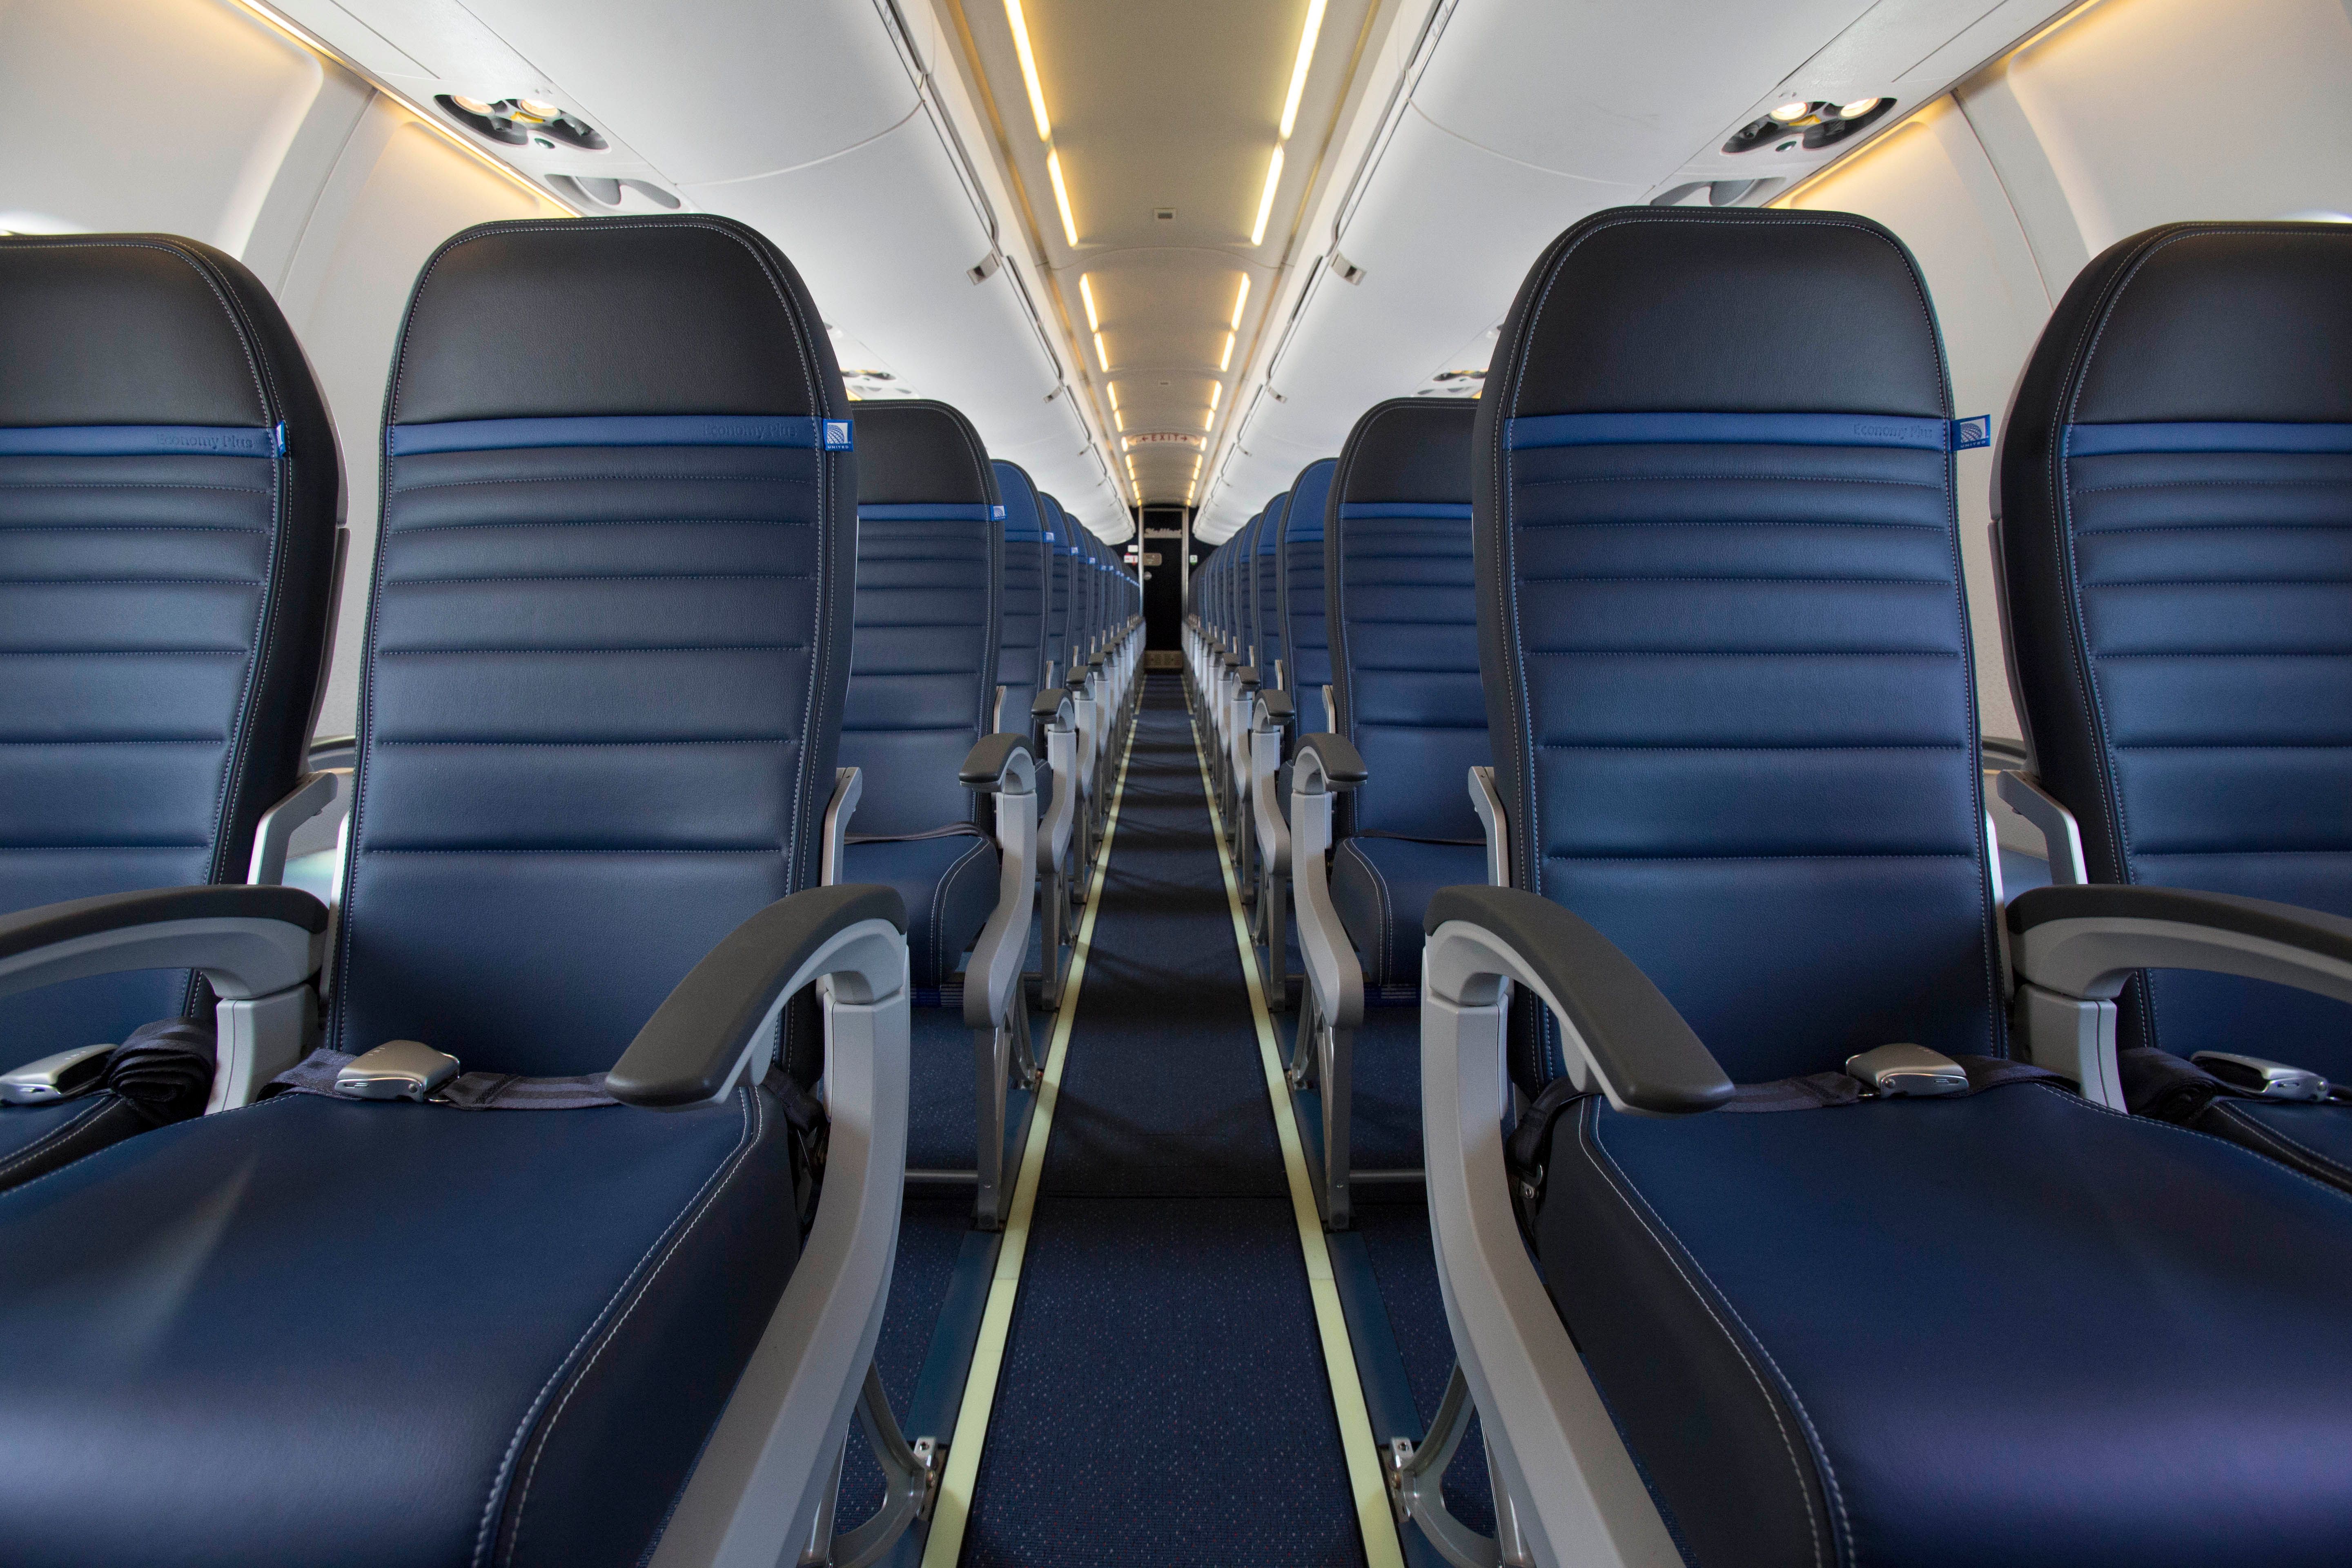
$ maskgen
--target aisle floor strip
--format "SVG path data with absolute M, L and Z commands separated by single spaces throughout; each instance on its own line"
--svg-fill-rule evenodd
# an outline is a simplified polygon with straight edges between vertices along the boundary
M 1326 1369 L 1369 1568 L 1403 1568 L 1404 1560 L 1328 1247 L 1307 1171 L 1300 1131 L 1293 1111 L 1283 1058 L 1261 979 L 1233 861 L 1224 841 L 1214 785 L 1210 777 L 1196 716 L 1192 733 L 1243 972 L 1248 991 L 1266 1084 L 1281 1148 Z
M 1119 815 L 1137 724 L 1129 727 L 1059 1006 L 1031 1126 L 988 1293 L 977 1341 L 921 1561 L 921 1568 L 953 1568 L 960 1557 L 1020 1285 L 1034 1205 Z

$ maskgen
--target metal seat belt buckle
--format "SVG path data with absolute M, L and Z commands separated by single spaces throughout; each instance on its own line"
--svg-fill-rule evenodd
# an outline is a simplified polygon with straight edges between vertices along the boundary
M 2232 1088 L 2252 1097 L 2288 1101 L 2316 1102 L 2329 1100 L 2332 1085 L 2319 1073 L 2269 1059 L 2239 1053 L 2209 1050 L 2193 1053 L 2190 1061 Z
M 112 1044 L 94 1044 L 53 1054 L 21 1066 L 0 1077 L 0 1103 L 26 1106 L 53 1104 L 74 1099 L 100 1086 L 116 1046 Z
M 1896 1043 L 1880 1047 L 1848 1058 L 1843 1071 L 1871 1088 L 1880 1097 L 1945 1097 L 1967 1094 L 1970 1087 L 1966 1068 L 1941 1053 L 1912 1043 Z
M 458 1059 L 416 1040 L 391 1040 L 352 1059 L 339 1070 L 333 1086 L 338 1094 L 358 1099 L 385 1100 L 402 1099 L 424 1102 L 458 1076 Z

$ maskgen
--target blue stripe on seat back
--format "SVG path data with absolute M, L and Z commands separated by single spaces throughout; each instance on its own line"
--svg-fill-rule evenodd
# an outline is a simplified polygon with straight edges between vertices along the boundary
M 123 457 L 184 455 L 273 458 L 284 451 L 285 427 L 280 424 L 264 427 L 159 426 L 42 426 L 0 428 L 0 456 L 51 456 Z
M 1514 879 L 1589 919 L 1646 971 L 1738 1081 L 1832 1070 L 1852 1051 L 1902 1039 L 1956 1053 L 2002 1049 L 1971 674 L 1945 417 L 1949 395 L 1923 287 L 1903 248 L 1862 219 L 1709 214 L 1709 225 L 1638 213 L 1603 215 L 1570 229 L 1528 279 L 1496 350 L 1474 455 L 1483 632 L 1502 660 L 1490 709 L 1514 840 Z M 1816 381 L 1790 385 L 1788 412 L 1563 413 L 1523 400 L 1622 397 L 1632 371 L 1599 376 L 1594 355 L 1675 384 L 1699 403 L 1747 374 L 1755 351 L 1744 339 L 1686 341 L 1681 300 L 1757 246 L 1790 268 L 1821 257 L 1847 291 L 1817 317 L 1760 308 L 1756 330 L 1874 369 L 1875 390 L 1904 415 L 1801 408 Z
M 2143 453 L 2352 454 L 2352 423 L 2181 422 L 2068 425 L 2064 431 L 2065 453 L 2071 458 Z
M 560 1076 L 606 1069 L 680 978 L 744 918 L 814 880 L 818 819 L 831 788 L 848 643 L 854 460 L 803 440 L 735 440 L 788 422 L 729 416 L 724 442 L 679 445 L 658 421 L 596 416 L 460 422 L 480 434 L 461 443 L 391 441 L 363 677 L 360 773 L 332 1043 L 357 1051 L 397 1037 L 428 1040 L 479 1069 Z M 577 391 L 581 402 L 659 394 L 675 409 L 735 363 L 743 397 L 816 398 L 810 417 L 847 412 L 839 380 L 811 383 L 804 366 L 824 351 L 800 330 L 820 319 L 781 255 L 741 225 L 700 216 L 691 219 L 505 224 L 460 233 L 425 270 L 404 329 L 404 363 L 428 367 L 395 383 L 388 416 L 396 435 L 419 428 L 400 411 L 473 403 L 461 345 L 468 329 L 520 289 L 560 291 L 582 278 L 656 296 L 681 329 L 613 379 Z M 695 304 L 711 290 L 753 303 L 720 312 Z M 583 335 L 602 330 L 584 308 L 572 315 Z M 553 445 L 503 445 L 539 429 Z M 543 344 L 552 359 L 582 346 Z
M 816 449 L 819 422 L 804 416 L 606 416 L 470 420 L 395 425 L 387 430 L 387 450 L 394 457 L 446 452 L 585 447 L 776 447 Z
M 1328 637 L 1324 548 L 1325 510 L 1337 459 L 1325 458 L 1306 467 L 1294 483 L 1284 522 L 1278 565 L 1278 587 L 1283 640 L 1286 649 L 1299 734 L 1328 731 L 1332 721 L 1324 709 L 1322 689 L 1333 679 Z
M 1001 507 L 978 503 L 861 503 L 857 510 L 861 521 L 1001 521 L 1004 511 Z
M 1327 510 L 1325 552 L 1330 655 L 1339 725 L 1363 755 L 1370 777 L 1341 800 L 1340 830 L 1423 839 L 1475 841 L 1482 834 L 1467 794 L 1467 770 L 1491 762 L 1486 695 L 1481 684 L 1468 496 L 1472 405 L 1447 400 L 1400 399 L 1376 406 L 1359 420 L 1334 469 L 1337 519 Z

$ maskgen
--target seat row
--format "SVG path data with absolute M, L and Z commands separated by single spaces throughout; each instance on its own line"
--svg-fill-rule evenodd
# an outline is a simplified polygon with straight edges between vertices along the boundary
M 940 403 L 849 404 L 818 312 L 786 258 L 745 226 L 699 216 L 482 226 L 436 250 L 406 306 L 383 413 L 382 494 L 354 740 L 310 753 L 345 546 L 336 437 L 299 344 L 252 274 L 210 247 L 162 235 L 0 238 L 0 1335 L 22 1348 L 0 1390 L 0 1531 L 9 1562 L 700 1563 L 876 1559 L 929 1494 L 870 1368 L 895 1249 L 911 1100 L 961 1090 L 909 1079 L 910 1007 L 959 1005 L 976 1039 L 978 1219 L 1002 1223 L 1005 1086 L 1025 1074 L 1033 922 L 1045 914 L 1036 982 L 1051 996 L 1088 829 L 1135 700 L 1139 595 L 1105 549 Z M 853 1406 L 890 1479 L 883 1513 L 836 1535 L 832 1499 Z M 346 755 L 348 812 L 325 900 L 284 883 L 293 830 L 333 801 Z
M 2000 854 L 1987 796 L 1954 490 L 1957 453 L 1986 422 L 1956 420 L 1929 294 L 1899 240 L 1846 215 L 1627 210 L 1580 222 L 1538 260 L 1506 321 L 1476 410 L 1383 404 L 1363 416 L 1326 481 L 1312 468 L 1196 577 L 1187 668 L 1258 873 L 1265 957 L 1280 963 L 1286 874 L 1307 969 L 1300 1047 L 1344 1103 L 1348 1035 L 1370 990 L 1418 982 L 1426 1186 L 1458 1373 L 1436 1423 L 1392 1460 L 1392 1495 L 1453 1562 L 2324 1563 L 2352 1529 L 2352 1360 L 2331 1328 L 2352 1285 L 2352 849 L 2342 804 L 2352 780 L 2352 233 L 2326 224 L 2175 224 L 2119 242 L 2074 279 L 2032 353 L 1996 440 L 1992 563 L 2027 756 L 1997 790 L 2047 841 L 2046 873 Z M 1481 1544 L 1446 1513 L 1438 1484 L 1472 1410 L 1482 1417 L 1501 1535 Z M 1345 1109 L 1326 1136 L 1326 1219 L 1347 1222 Z M 1289 547 L 1320 490 L 1321 605 Z M 1307 731 L 1306 676 L 1328 653 L 1328 733 Z

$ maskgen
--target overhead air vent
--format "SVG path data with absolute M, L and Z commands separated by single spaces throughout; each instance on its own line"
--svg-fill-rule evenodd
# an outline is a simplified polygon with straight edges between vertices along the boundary
M 1841 142 L 1878 121 L 1895 105 L 1891 97 L 1873 97 L 1838 104 L 1822 100 L 1794 100 L 1780 105 L 1738 131 L 1721 148 L 1727 155 L 1750 152 L 1768 145 L 1780 152 L 1824 147 Z
M 487 139 L 501 144 L 520 146 L 536 143 L 551 149 L 560 146 L 583 151 L 607 151 L 608 141 L 579 116 L 554 104 L 524 96 L 487 101 L 461 95 L 443 94 L 436 96 L 435 103 L 457 122 Z
M 552 174 L 541 176 L 549 185 L 563 196 L 587 205 L 615 209 L 625 206 L 627 194 L 633 192 L 662 210 L 677 210 L 683 203 L 674 193 L 650 182 L 630 178 L 604 178 Z

